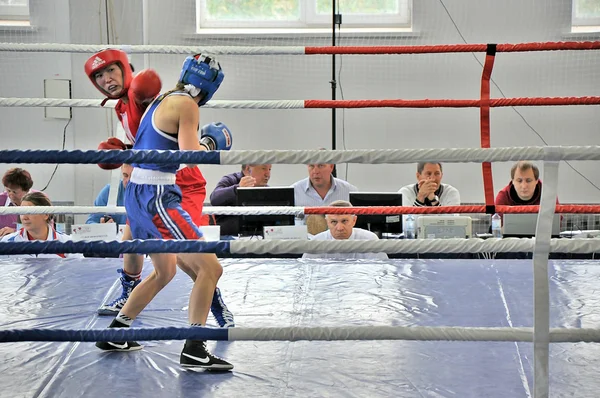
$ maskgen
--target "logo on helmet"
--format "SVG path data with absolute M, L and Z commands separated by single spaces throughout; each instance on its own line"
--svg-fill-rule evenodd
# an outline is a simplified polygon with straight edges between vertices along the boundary
M 231 147 L 232 143 L 232 140 L 230 132 L 226 129 L 228 128 L 224 128 L 223 127 L 222 132 L 224 136 L 226 141 L 227 147 Z
M 205 75 L 206 77 L 206 70 L 203 68 L 199 68 L 193 65 L 190 68 L 192 72 L 193 72 L 204 77 Z
M 101 65 L 102 65 L 107 62 L 106 61 L 98 56 L 96 56 L 92 64 L 92 69 L 95 69 Z

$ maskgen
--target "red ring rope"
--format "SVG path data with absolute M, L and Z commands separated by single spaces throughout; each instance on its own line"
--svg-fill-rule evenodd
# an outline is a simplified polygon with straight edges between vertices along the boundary
M 304 108 L 381 108 L 385 107 L 394 108 L 461 108 L 480 107 L 482 104 L 482 100 L 463 100 L 443 99 L 431 100 L 433 99 L 415 100 L 388 99 L 386 100 L 304 100 Z M 595 105 L 600 105 L 600 97 L 547 97 L 503 98 L 489 100 L 489 107 L 534 106 Z
M 480 134 L 481 148 L 490 148 L 490 81 L 496 53 L 496 45 L 488 45 L 481 81 L 481 92 L 480 121 Z M 484 191 L 485 203 L 487 207 L 493 206 L 495 202 L 495 198 L 493 186 L 492 167 L 491 162 L 482 162 L 482 170 Z
M 461 108 L 466 107 L 480 107 L 480 132 L 481 148 L 490 148 L 490 107 L 520 106 L 586 105 L 600 105 L 600 97 L 558 97 L 512 98 L 490 99 L 490 81 L 496 53 L 501 52 L 519 52 L 573 50 L 595 50 L 600 49 L 600 41 L 589 42 L 559 42 L 504 44 L 466 44 L 444 45 L 396 46 L 341 46 L 319 47 L 305 47 L 305 54 L 404 54 L 486 52 L 486 58 L 482 73 L 480 100 L 428 100 L 355 100 L 351 101 L 325 100 L 304 100 L 304 108 L 328 108 L 401 107 L 420 108 L 447 107 Z M 483 162 L 482 168 L 485 202 L 486 206 L 483 210 L 471 211 L 460 206 L 449 208 L 442 212 L 452 213 L 461 212 L 491 212 L 496 211 L 504 213 L 519 212 L 519 207 L 510 207 L 503 212 L 500 205 L 494 211 L 494 194 L 491 162 Z M 423 212 L 420 208 L 406 208 L 401 213 L 442 213 L 436 208 Z M 311 209 L 306 209 L 305 214 L 325 214 L 320 212 L 316 213 L 310 213 Z M 572 212 L 577 212 L 576 208 L 571 208 Z M 367 212 L 358 214 L 376 214 Z M 375 213 L 379 214 L 394 214 L 392 213 Z
M 329 54 L 403 54 L 447 53 L 482 52 L 486 52 L 488 44 L 455 44 L 453 45 L 429 45 L 407 46 L 326 46 L 320 47 L 310 46 L 304 47 L 306 55 Z M 506 44 L 497 44 L 496 47 L 497 52 L 521 52 L 544 51 L 575 50 L 596 50 L 600 49 L 600 41 L 587 42 L 558 42 Z
M 345 214 L 368 215 L 387 215 L 410 214 L 447 214 L 486 213 L 486 206 L 482 205 L 462 205 L 460 206 L 417 207 L 397 206 L 347 207 L 304 207 L 304 215 L 315 214 Z M 595 214 L 600 213 L 600 205 L 556 205 L 555 213 L 560 213 Z M 538 213 L 540 207 L 536 205 L 534 206 L 496 206 L 495 208 L 498 213 Z

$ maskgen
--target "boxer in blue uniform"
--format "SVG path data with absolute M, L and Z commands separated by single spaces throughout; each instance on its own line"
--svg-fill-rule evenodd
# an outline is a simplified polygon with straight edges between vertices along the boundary
M 158 97 L 148 108 L 141 121 L 133 149 L 183 150 L 230 150 L 232 142 L 230 131 L 221 123 L 214 123 L 203 127 L 198 139 L 199 113 L 198 108 L 209 100 L 220 85 L 224 76 L 220 66 L 213 58 L 199 54 L 185 59 L 177 86 L 172 90 Z M 202 234 L 189 215 L 181 206 L 182 194 L 175 181 L 179 164 L 133 164 L 134 168 L 125 193 L 125 203 L 133 239 L 203 239 Z M 150 254 L 154 267 L 154 271 L 135 288 L 127 302 L 109 327 L 128 327 L 159 291 L 171 281 L 178 266 L 194 280 L 189 306 L 189 321 L 192 326 L 203 326 L 206 321 L 217 282 L 222 274 L 222 268 L 215 254 L 199 253 L 178 253 L 179 263 L 175 254 L 167 253 Z M 181 366 L 224 371 L 231 370 L 233 365 L 209 353 L 203 340 L 187 340 L 180 357 Z M 122 342 L 97 342 L 96 347 L 108 351 L 131 351 L 143 348 L 136 341 Z

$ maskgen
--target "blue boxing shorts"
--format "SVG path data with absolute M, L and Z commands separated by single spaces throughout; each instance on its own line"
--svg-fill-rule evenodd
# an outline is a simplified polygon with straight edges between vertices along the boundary
M 182 194 L 180 189 L 176 184 L 161 185 L 137 184 L 131 181 L 127 185 L 125 192 L 125 205 L 133 239 L 159 239 L 198 240 L 204 235 L 193 222 L 190 216 L 181 206 Z

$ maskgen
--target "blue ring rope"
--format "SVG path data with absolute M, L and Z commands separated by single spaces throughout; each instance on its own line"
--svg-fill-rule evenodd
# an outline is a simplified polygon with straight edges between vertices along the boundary
M 74 341 L 89 342 L 108 341 L 169 340 L 183 340 L 187 339 L 200 340 L 223 340 L 227 341 L 229 338 L 229 329 L 201 327 L 163 327 L 161 328 L 115 328 L 83 330 L 36 329 L 22 329 L 4 330 L 0 331 L 0 343 L 28 341 Z
M 161 164 L 175 163 L 182 164 L 221 164 L 220 151 L 188 151 L 144 150 L 34 150 L 0 150 L 0 163 L 18 163 L 41 164 L 70 163 L 68 164 L 92 164 L 103 163 L 107 164 L 138 163 Z
M 9 242 L 0 242 L 0 255 L 25 254 L 56 253 L 203 253 L 230 254 L 230 241 L 222 241 L 210 242 L 194 240 L 134 240 L 130 241 L 111 241 L 107 242 L 97 241 L 80 241 L 76 242 L 72 241 L 67 242 L 51 241 Z

